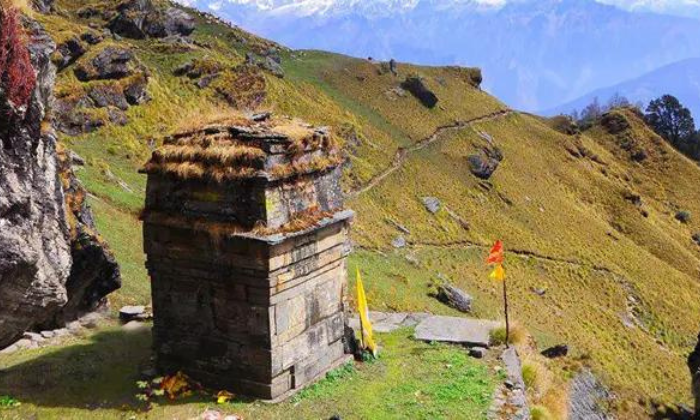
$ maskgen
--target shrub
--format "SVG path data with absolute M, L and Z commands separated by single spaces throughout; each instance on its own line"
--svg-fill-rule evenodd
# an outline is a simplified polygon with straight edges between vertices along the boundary
M 546 407 L 538 405 L 534 405 L 530 410 L 531 414 L 531 420 L 553 420 L 553 417 L 550 412 Z
M 676 219 L 682 223 L 686 224 L 690 222 L 691 217 L 691 213 L 690 212 L 685 210 L 680 210 L 682 211 L 677 212 L 675 216 Z
M 34 72 L 27 46 L 27 41 L 20 22 L 19 13 L 15 7 L 8 5 L 6 1 L 2 1 L 0 12 L 0 85 L 4 91 L 7 99 L 15 109 L 28 105 L 30 99 L 36 83 L 36 76 Z
M 525 344 L 528 338 L 528 334 L 526 330 L 518 324 L 513 324 L 515 325 L 511 325 L 509 337 L 509 344 L 518 345 Z M 491 344 L 494 345 L 504 345 L 506 341 L 506 330 L 504 326 L 493 329 L 490 334 Z
M 528 363 L 524 363 L 522 367 L 522 372 L 523 380 L 527 388 L 530 389 L 534 388 L 537 383 L 538 379 L 538 370 L 536 366 L 532 364 Z

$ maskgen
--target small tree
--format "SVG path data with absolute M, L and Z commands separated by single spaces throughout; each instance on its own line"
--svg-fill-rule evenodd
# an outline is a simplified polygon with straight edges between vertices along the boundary
M 645 120 L 654 130 L 658 134 L 668 141 L 676 148 L 684 153 L 691 155 L 693 151 L 693 144 L 696 134 L 694 121 L 689 109 L 683 106 L 678 99 L 671 95 L 663 95 L 662 97 L 651 101 L 646 110 Z
M 630 101 L 624 96 L 622 96 L 619 92 L 615 92 L 609 99 L 606 107 L 608 111 L 615 108 L 627 107 L 631 105 Z
M 580 126 L 585 129 L 591 126 L 595 121 L 601 117 L 603 113 L 603 109 L 600 104 L 598 97 L 595 97 L 592 102 L 588 105 L 581 111 L 579 123 Z
M 18 10 L 5 0 L 0 0 L 0 91 L 15 109 L 28 105 L 30 99 L 36 83 L 36 76 L 30 58 L 25 34 L 21 24 Z

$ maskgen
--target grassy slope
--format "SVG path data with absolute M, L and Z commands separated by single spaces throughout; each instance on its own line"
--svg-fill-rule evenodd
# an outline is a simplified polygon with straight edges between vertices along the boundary
M 699 169 L 664 144 L 629 113 L 633 134 L 652 157 L 642 164 L 633 163 L 611 135 L 598 126 L 581 136 L 581 143 L 598 155 L 605 164 L 573 157 L 565 150 L 575 139 L 554 131 L 536 117 L 515 114 L 445 135 L 426 148 L 411 154 L 402 167 L 372 189 L 347 203 L 358 215 L 353 234 L 358 249 L 351 257 L 351 267 L 359 265 L 366 275 L 370 303 L 378 309 L 450 311 L 428 296 L 430 281 L 441 272 L 475 296 L 477 316 L 499 317 L 498 286 L 485 280 L 484 255 L 490 242 L 501 237 L 512 252 L 508 257 L 514 316 L 537 335 L 542 344 L 564 341 L 572 345 L 575 355 L 589 358 L 596 371 L 628 401 L 654 396 L 670 401 L 688 401 L 687 378 L 684 358 L 697 331 L 700 315 L 698 272 L 700 250 L 690 240 L 691 232 L 700 230 Z M 399 66 L 400 74 L 421 73 L 440 99 L 440 106 L 428 111 L 410 96 L 401 97 L 387 93 L 403 79 L 379 73 L 377 64 L 324 52 L 283 53 L 286 79 L 269 78 L 266 108 L 339 129 L 354 129 L 360 136 L 360 144 L 353 147 L 345 184 L 347 191 L 359 188 L 389 165 L 399 147 L 406 147 L 430 135 L 439 126 L 484 115 L 505 108 L 499 101 L 468 85 L 460 73 L 452 69 Z M 194 57 L 207 57 L 233 64 L 241 61 L 245 51 L 260 40 L 249 36 L 245 46 L 231 39 L 231 29 L 202 20 L 194 37 L 213 46 L 185 53 L 163 54 L 152 41 L 126 41 L 153 73 L 149 89 L 154 101 L 130 110 L 131 123 L 125 127 L 109 126 L 93 134 L 63 139 L 90 163 L 79 175 L 93 195 L 98 224 L 123 266 L 125 287 L 112 298 L 116 304 L 148 301 L 148 284 L 140 251 L 140 228 L 136 217 L 144 196 L 145 180 L 135 171 L 148 155 L 147 140 L 171 132 L 182 121 L 227 108 L 207 91 L 198 91 L 188 80 L 172 77 L 172 68 Z M 488 185 L 477 181 L 469 172 L 465 158 L 484 142 L 476 131 L 488 132 L 505 154 L 505 160 Z M 435 196 L 472 226 L 467 232 L 445 210 L 431 216 L 420 203 L 421 196 Z M 396 220 L 410 229 L 409 247 L 397 252 L 389 243 L 399 232 L 387 219 Z M 629 295 L 638 300 L 636 314 L 646 328 L 624 327 Z M 56 17 L 43 19 L 52 33 L 86 27 Z M 622 197 L 629 190 L 640 194 L 650 217 L 644 218 L 636 207 Z M 680 225 L 672 216 L 681 207 L 696 215 L 690 226 Z M 70 14 L 87 1 L 62 0 L 58 5 Z M 74 83 L 69 69 L 59 77 L 59 90 Z M 530 292 L 531 286 L 547 288 L 544 298 Z M 127 183 L 129 191 L 116 184 L 115 177 Z

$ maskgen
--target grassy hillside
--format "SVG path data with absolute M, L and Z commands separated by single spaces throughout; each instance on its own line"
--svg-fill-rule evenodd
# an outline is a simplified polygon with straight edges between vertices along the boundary
M 579 135 L 565 135 L 553 129 L 545 119 L 510 111 L 507 106 L 472 85 L 473 70 L 453 68 L 430 68 L 399 64 L 397 78 L 383 64 L 316 51 L 292 52 L 198 14 L 193 46 L 179 50 L 155 40 L 103 40 L 132 49 L 140 63 L 148 68 L 150 102 L 129 108 L 126 126 L 111 124 L 89 134 L 60 138 L 88 162 L 78 174 L 91 193 L 98 226 L 116 253 L 124 274 L 124 288 L 111 297 L 114 307 L 129 303 L 149 303 L 149 287 L 141 249 L 138 213 L 144 200 L 145 178 L 136 172 L 150 154 L 149 142 L 208 116 L 234 109 L 217 92 L 217 85 L 201 90 L 189 78 L 173 76 L 173 69 L 194 59 L 228 68 L 243 62 L 246 53 L 280 49 L 284 79 L 263 71 L 266 97 L 257 109 L 300 117 L 314 124 L 331 126 L 349 155 L 344 182 L 349 207 L 358 212 L 353 232 L 355 247 L 349 268 L 359 267 L 365 276 L 370 305 L 377 309 L 452 312 L 429 295 L 431 282 L 441 273 L 475 297 L 476 316 L 500 318 L 499 286 L 487 280 L 483 260 L 488 246 L 499 237 L 506 245 L 514 317 L 534 334 L 540 347 L 562 342 L 569 343 L 575 360 L 589 365 L 618 395 L 620 418 L 636 417 L 644 409 L 637 402 L 653 397 L 669 402 L 687 402 L 689 380 L 684 361 L 700 324 L 699 248 L 690 237 L 700 229 L 700 170 L 654 135 L 631 110 L 617 110 L 614 115 L 627 127 L 611 135 L 609 119 Z M 36 16 L 57 40 L 79 35 L 100 20 L 78 17 L 78 9 L 99 4 L 91 0 L 57 0 L 58 14 Z M 479 180 L 470 171 L 467 157 L 486 146 L 489 137 L 505 155 L 490 181 Z M 439 99 L 438 106 L 430 110 L 409 94 L 396 89 L 407 74 L 419 74 Z M 61 96 L 86 87 L 73 76 L 73 64 L 59 74 L 57 92 Z M 437 196 L 443 207 L 434 215 L 425 210 L 421 197 Z M 403 234 L 409 245 L 398 250 L 391 247 L 391 240 Z M 673 216 L 682 209 L 692 214 L 689 224 L 680 223 Z M 566 378 L 569 362 L 559 362 L 555 370 Z M 643 149 L 646 159 L 638 163 L 633 155 Z M 533 287 L 547 290 L 543 297 L 532 292 Z M 410 235 L 399 232 L 396 223 L 408 228 Z M 100 2 L 101 7 L 115 6 L 111 2 Z

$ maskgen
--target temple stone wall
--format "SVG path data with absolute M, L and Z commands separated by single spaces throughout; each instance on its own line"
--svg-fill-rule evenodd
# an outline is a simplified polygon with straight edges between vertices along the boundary
M 261 165 L 253 176 L 228 180 L 184 177 L 155 170 L 149 171 L 146 208 L 144 212 L 144 241 L 148 270 L 151 277 L 154 318 L 154 346 L 158 368 L 165 372 L 184 371 L 207 386 L 269 399 L 284 397 L 306 385 L 345 360 L 343 341 L 346 286 L 346 259 L 349 252 L 348 230 L 353 213 L 343 209 L 339 183 L 340 169 L 336 165 L 281 177 L 270 176 L 275 166 Z M 264 150 L 274 150 L 274 155 L 265 161 L 288 165 L 296 158 L 284 155 L 285 136 L 274 134 L 274 129 L 263 125 L 254 136 L 252 128 L 246 131 L 251 143 Z M 330 152 L 322 148 L 299 154 L 297 144 L 293 157 L 313 160 Z M 240 129 L 232 127 L 229 141 L 238 148 L 245 139 L 238 135 Z M 266 134 L 273 144 L 265 143 Z

